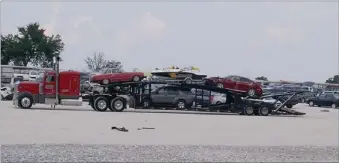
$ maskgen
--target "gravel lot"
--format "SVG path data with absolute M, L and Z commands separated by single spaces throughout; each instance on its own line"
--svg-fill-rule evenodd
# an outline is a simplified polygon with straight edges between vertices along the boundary
M 56 162 L 77 161 L 81 162 L 88 161 L 136 161 L 140 162 L 155 161 L 173 161 L 177 162 L 186 161 L 264 161 L 308 161 L 321 162 L 338 161 L 338 109 L 327 109 L 331 112 L 321 112 L 322 108 L 310 108 L 303 104 L 295 106 L 298 111 L 307 112 L 305 116 L 298 117 L 294 116 L 272 116 L 266 117 L 230 115 L 218 115 L 214 113 L 202 113 L 196 114 L 173 111 L 130 110 L 126 112 L 93 112 L 89 106 L 77 107 L 58 106 L 55 111 L 44 105 L 33 106 L 35 109 L 25 110 L 14 108 L 10 102 L 1 101 L 0 110 L 0 143 L 4 144 L 1 148 L 1 162 L 34 162 L 51 161 Z M 122 132 L 110 129 L 114 126 L 127 128 L 130 132 Z M 137 130 L 142 127 L 150 127 L 156 129 L 142 130 Z

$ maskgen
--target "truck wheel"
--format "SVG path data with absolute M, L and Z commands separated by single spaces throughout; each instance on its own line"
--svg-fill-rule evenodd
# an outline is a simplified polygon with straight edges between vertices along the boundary
M 140 81 L 140 77 L 138 76 L 134 76 L 132 79 L 132 81 L 136 82 Z
M 108 109 L 108 105 L 109 105 L 108 101 L 106 97 L 100 96 L 102 97 L 97 97 L 94 102 L 94 106 L 95 110 L 102 112 L 106 111 Z
M 265 106 L 261 106 L 258 111 L 259 115 L 262 116 L 268 116 L 270 114 L 270 110 L 269 107 Z
M 112 111 L 121 112 L 126 108 L 126 100 L 124 98 L 120 97 L 115 97 L 117 98 L 112 99 L 110 104 L 110 108 Z
M 254 108 L 250 106 L 246 106 L 243 111 L 244 115 L 253 115 L 254 113 Z
M 33 98 L 31 94 L 27 93 L 23 93 L 19 95 L 17 99 L 18 101 L 18 106 L 23 109 L 28 109 L 32 107 L 33 103 Z
M 291 104 L 287 104 L 286 107 L 288 108 L 292 108 L 294 106 Z

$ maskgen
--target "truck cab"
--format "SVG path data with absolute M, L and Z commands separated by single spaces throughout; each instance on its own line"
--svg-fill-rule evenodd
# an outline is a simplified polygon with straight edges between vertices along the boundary
M 69 105 L 73 105 L 77 106 L 82 104 L 80 99 L 80 72 L 72 71 L 64 71 L 59 73 L 59 80 L 58 86 L 56 80 L 57 76 L 55 71 L 48 71 L 50 72 L 45 72 L 41 74 L 35 81 L 24 81 L 19 83 L 16 87 L 14 92 L 14 96 L 13 100 L 15 105 L 19 106 L 21 108 L 27 108 L 25 109 L 31 108 L 32 105 L 38 103 L 49 104 L 54 105 L 58 99 L 58 104 Z M 57 93 L 57 87 L 59 92 Z M 57 94 L 58 94 L 58 98 L 57 98 Z

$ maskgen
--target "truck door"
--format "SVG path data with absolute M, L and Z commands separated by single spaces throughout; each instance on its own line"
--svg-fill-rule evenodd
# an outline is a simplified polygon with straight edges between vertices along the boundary
M 80 87 L 80 83 L 79 79 L 75 76 L 72 76 L 71 82 L 70 86 L 71 85 L 70 91 L 71 95 L 75 95 L 78 96 L 80 92 L 79 93 Z
M 55 75 L 47 75 L 44 82 L 44 94 L 48 97 L 55 97 L 55 83 L 56 85 Z

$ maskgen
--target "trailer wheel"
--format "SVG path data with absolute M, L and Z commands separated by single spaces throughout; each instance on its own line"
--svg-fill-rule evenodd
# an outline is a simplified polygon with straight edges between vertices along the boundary
M 246 106 L 246 108 L 245 106 L 243 111 L 244 115 L 253 115 L 254 113 L 254 108 L 250 106 Z
M 109 102 L 108 104 L 108 99 L 106 97 L 102 96 L 101 97 L 97 97 L 94 102 L 94 106 L 95 110 L 102 112 L 106 111 L 108 108 Z
M 261 106 L 258 111 L 259 115 L 262 116 L 268 116 L 270 113 L 270 108 L 266 106 Z
M 124 98 L 120 97 L 115 97 L 117 98 L 112 99 L 110 104 L 110 108 L 112 111 L 121 112 L 126 108 L 126 100 Z
M 33 103 L 33 98 L 31 94 L 27 93 L 23 93 L 19 95 L 17 99 L 18 101 L 18 106 L 23 109 L 28 109 L 32 107 Z

